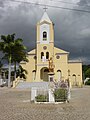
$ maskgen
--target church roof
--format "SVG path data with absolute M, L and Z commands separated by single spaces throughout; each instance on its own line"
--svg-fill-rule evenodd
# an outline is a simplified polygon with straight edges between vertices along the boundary
M 29 50 L 28 55 L 35 55 L 36 53 L 35 54 L 36 49 L 34 49 L 30 51 Z
M 69 60 L 68 63 L 82 63 L 81 59 L 76 59 L 78 60 Z
M 44 13 L 40 21 L 40 23 L 44 21 L 46 21 L 50 23 L 52 22 L 49 17 L 47 13 L 48 12 L 44 12 Z
M 54 50 L 56 54 L 68 54 L 70 53 L 59 48 L 54 47 Z

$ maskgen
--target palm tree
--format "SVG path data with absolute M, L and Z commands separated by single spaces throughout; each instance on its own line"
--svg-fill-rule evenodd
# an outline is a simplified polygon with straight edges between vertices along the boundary
M 25 59 L 23 58 L 26 58 L 26 54 L 25 50 L 26 48 L 22 43 L 22 39 L 19 38 L 15 40 L 15 34 L 11 34 L 13 35 L 6 35 L 8 36 L 1 35 L 1 39 L 2 41 L 0 43 L 0 50 L 4 53 L 4 57 L 8 60 L 9 68 L 8 72 L 9 70 L 8 77 L 8 87 L 11 87 L 11 63 L 13 63 L 14 61 L 16 67 L 16 62 L 19 62 Z
M 26 79 L 26 74 L 28 74 L 27 70 L 24 69 L 24 67 L 23 69 L 21 65 L 19 65 L 19 68 L 17 72 L 17 78 L 19 76 L 21 78 Z
M 2 41 L 0 43 L 0 50 L 6 55 L 4 56 L 8 56 L 9 69 L 8 82 L 8 87 L 12 86 L 10 85 L 11 79 L 10 81 L 11 73 L 11 63 L 12 55 L 11 55 L 13 44 L 14 46 L 14 34 L 12 35 L 6 35 L 8 36 L 1 35 L 1 39 Z
M 12 54 L 12 60 L 14 63 L 14 74 L 15 78 L 13 79 L 16 79 L 16 66 L 17 62 L 18 64 L 22 61 L 28 62 L 27 56 L 26 47 L 20 43 L 18 44 L 16 40 L 15 45 L 13 48 L 13 52 L 14 51 Z

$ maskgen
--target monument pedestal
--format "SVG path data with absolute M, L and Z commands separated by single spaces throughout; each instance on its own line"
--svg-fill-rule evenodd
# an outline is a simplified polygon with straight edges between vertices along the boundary
M 49 79 L 49 82 L 53 82 L 54 80 L 54 72 L 49 72 L 48 74 L 49 78 L 48 76 Z
M 50 103 L 54 103 L 55 102 L 54 97 L 53 90 L 55 85 L 54 84 L 54 72 L 49 72 L 48 74 L 49 78 L 48 76 L 49 82 L 49 101 Z
M 49 88 L 53 89 L 54 87 L 54 73 L 53 72 L 49 72 L 48 75 L 48 77 L 49 81 L 48 79 L 49 83 Z
M 54 95 L 51 89 L 49 89 L 49 101 L 50 103 L 54 103 L 55 102 L 54 97 Z

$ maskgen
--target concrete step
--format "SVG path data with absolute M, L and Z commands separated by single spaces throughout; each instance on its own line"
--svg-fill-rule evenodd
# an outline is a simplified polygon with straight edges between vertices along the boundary
M 38 87 L 39 89 L 39 87 L 43 89 L 48 89 L 48 87 L 49 83 L 47 82 L 21 82 L 15 87 L 17 88 L 21 88 L 26 89 L 27 88 Z

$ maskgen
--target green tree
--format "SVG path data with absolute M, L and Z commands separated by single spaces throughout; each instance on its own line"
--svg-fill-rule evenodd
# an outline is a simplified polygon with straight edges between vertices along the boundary
M 83 73 L 83 77 L 84 79 L 88 77 L 90 77 L 90 65 L 83 65 L 82 68 Z
M 85 77 L 89 77 L 90 79 L 90 68 L 88 68 L 85 72 Z
M 26 74 L 28 74 L 28 73 L 24 68 L 23 69 L 21 65 L 19 65 L 19 68 L 17 72 L 17 78 L 19 76 L 21 78 L 26 79 Z
M 9 69 L 8 82 L 8 87 L 10 87 L 10 84 L 11 80 L 10 82 L 11 72 L 11 61 L 12 55 L 11 54 L 14 43 L 13 44 L 14 40 L 14 33 L 13 35 L 9 35 L 7 36 L 1 35 L 1 39 L 2 41 L 0 43 L 0 50 L 5 54 L 3 55 L 8 56 Z
M 16 80 L 16 65 L 18 62 L 18 64 L 22 61 L 28 62 L 27 55 L 26 48 L 23 44 L 22 46 L 22 40 L 20 41 L 16 40 L 15 43 L 14 47 L 13 48 L 12 56 L 12 60 L 14 63 L 14 75 Z
M 2 68 L 3 65 L 0 59 L 0 78 L 1 80 L 1 76 Z
M 6 35 L 8 36 L 2 35 L 1 36 L 0 49 L 4 54 L 4 58 L 6 58 L 8 62 L 9 66 L 9 68 L 8 72 L 9 70 L 8 75 L 8 87 L 11 87 L 11 63 L 13 63 L 14 61 L 16 67 L 16 62 L 18 62 L 18 63 L 23 60 L 26 59 L 26 52 L 23 52 L 27 49 L 26 48 L 22 43 L 22 39 L 19 38 L 15 40 L 15 34 L 11 34 L 13 35 Z

